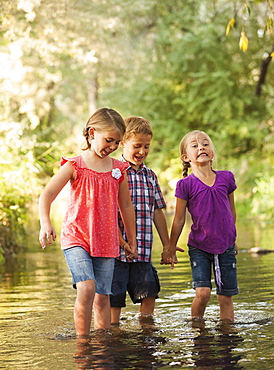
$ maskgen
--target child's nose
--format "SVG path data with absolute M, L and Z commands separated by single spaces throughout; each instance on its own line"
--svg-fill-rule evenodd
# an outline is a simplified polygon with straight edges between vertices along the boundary
M 116 150 L 118 148 L 119 144 L 113 143 L 112 143 L 110 147 L 112 151 L 113 149 L 113 151 Z

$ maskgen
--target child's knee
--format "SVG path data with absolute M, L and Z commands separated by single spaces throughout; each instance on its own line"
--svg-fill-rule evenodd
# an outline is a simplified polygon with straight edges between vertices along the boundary
M 94 305 L 96 307 L 101 308 L 99 307 L 104 307 L 109 305 L 110 307 L 110 297 L 109 295 L 95 294 Z
M 211 292 L 210 288 L 196 288 L 196 298 L 200 300 L 202 304 L 207 304 L 210 298 Z
M 84 299 L 90 299 L 94 297 L 95 293 L 95 285 L 94 280 L 90 280 L 83 281 L 76 283 L 77 291 L 77 298 Z

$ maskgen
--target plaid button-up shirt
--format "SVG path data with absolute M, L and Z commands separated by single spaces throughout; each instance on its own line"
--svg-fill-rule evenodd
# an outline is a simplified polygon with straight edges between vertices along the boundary
M 131 167 L 127 168 L 128 185 L 133 205 L 135 209 L 136 223 L 136 234 L 137 238 L 138 258 L 132 262 L 151 262 L 151 257 L 153 238 L 153 226 L 154 208 L 165 208 L 166 206 L 157 178 L 156 174 L 149 168 L 145 165 L 143 163 L 137 171 Z M 119 223 L 124 239 L 127 240 L 123 223 L 119 214 Z M 120 247 L 120 257 L 117 258 L 118 260 L 130 262 L 126 259 L 124 251 Z M 125 161 L 122 156 L 121 160 Z

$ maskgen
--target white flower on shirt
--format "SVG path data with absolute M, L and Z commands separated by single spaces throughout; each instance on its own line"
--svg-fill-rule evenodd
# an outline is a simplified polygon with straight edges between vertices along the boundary
M 112 175 L 114 178 L 118 180 L 122 175 L 122 174 L 119 168 L 116 168 L 112 169 Z

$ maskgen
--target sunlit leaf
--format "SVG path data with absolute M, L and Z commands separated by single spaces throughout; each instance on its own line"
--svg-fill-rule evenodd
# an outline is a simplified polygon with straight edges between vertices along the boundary
M 233 28 L 235 23 L 235 19 L 233 16 L 228 23 L 226 29 L 226 35 L 229 35 L 231 28 Z
M 245 16 L 248 16 L 246 17 L 250 16 L 251 10 L 250 12 L 250 8 L 245 2 L 244 4 L 244 10 Z
M 241 31 L 241 35 L 240 39 L 239 44 L 240 49 L 245 52 L 248 48 L 248 39 L 246 35 L 245 31 Z
M 273 19 L 269 18 L 266 23 L 265 27 L 265 31 L 267 31 L 271 33 L 273 32 Z

